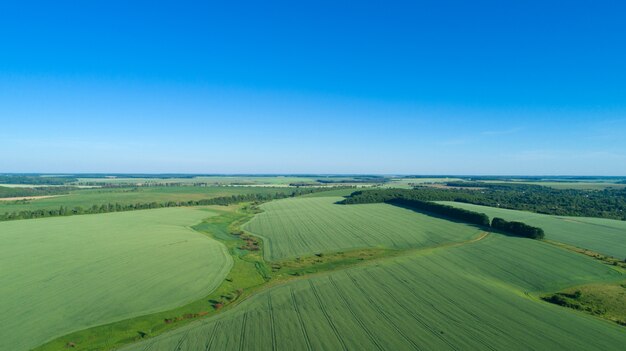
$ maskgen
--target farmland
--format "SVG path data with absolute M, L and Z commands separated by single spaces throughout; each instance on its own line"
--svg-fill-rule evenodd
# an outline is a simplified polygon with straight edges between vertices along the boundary
M 256 187 L 252 188 L 244 187 L 204 187 L 184 186 L 178 187 L 156 186 L 154 187 L 133 187 L 98 189 L 87 189 L 75 190 L 64 196 L 36 200 L 0 202 L 0 213 L 11 212 L 18 212 L 24 210 L 57 209 L 61 206 L 72 208 L 77 206 L 87 208 L 95 205 L 99 206 L 114 203 L 126 204 L 177 201 L 199 200 L 203 199 L 243 194 L 268 194 L 294 191 L 290 188 Z
M 478 234 L 480 230 L 470 226 L 432 217 L 409 210 L 385 204 L 372 204 L 357 206 L 349 206 L 334 204 L 342 198 L 336 197 L 317 197 L 286 199 L 261 205 L 264 212 L 256 216 L 252 221 L 245 225 L 244 229 L 265 239 L 267 245 L 265 253 L 267 260 L 283 259 L 323 252 L 328 252 L 371 247 L 384 247 L 394 249 L 403 249 L 438 245 L 445 242 L 462 241 Z
M 564 350 L 619 349 L 626 341 L 626 336 L 621 327 L 583 314 L 542 302 L 533 296 L 538 292 L 587 281 L 607 281 L 623 279 L 624 275 L 590 259 L 534 241 L 493 235 L 483 240 L 449 248 L 424 250 L 408 256 L 301 279 L 261 292 L 228 312 L 130 347 L 123 350 L 152 350 L 300 349 L 304 350 L 339 349 L 423 350 L 496 349 L 518 350 L 537 349 Z
M 74 331 L 135 316 L 172 308 L 206 295 L 220 284 L 233 264 L 223 245 L 187 227 L 216 214 L 203 209 L 173 208 L 155 210 L 30 220 L 0 223 L 0 311 L 0 350 L 27 350 L 48 340 Z
M 553 240 L 588 249 L 621 259 L 626 258 L 626 221 L 621 221 L 597 218 L 553 216 L 527 212 L 452 202 L 441 202 L 450 205 L 484 213 L 491 217 L 499 217 L 508 220 L 520 221 L 543 228 L 546 234 L 547 239 Z
M 123 350 L 340 349 L 492 349 L 553 349 L 558 350 L 617 349 L 624 343 L 622 287 L 626 280 L 622 264 L 614 266 L 560 246 L 556 242 L 574 245 L 589 242 L 598 252 L 619 251 L 625 222 L 594 218 L 560 217 L 458 204 L 472 210 L 540 226 L 554 244 L 501 234 L 445 217 L 384 203 L 336 204 L 355 188 L 331 189 L 272 201 L 268 198 L 224 206 L 180 207 L 0 222 L 1 267 L 11 274 L 2 274 L 0 295 L 5 313 L 0 321 L 10 326 L 0 336 L 10 350 Z M 64 206 L 101 201 L 144 202 L 169 199 L 200 199 L 238 194 L 292 192 L 294 187 L 200 186 L 123 186 L 119 187 L 77 190 L 58 198 L 25 201 L 25 205 L 55 200 Z M 585 292 L 579 303 L 603 314 L 562 307 L 542 300 L 553 294 L 570 294 L 574 288 Z

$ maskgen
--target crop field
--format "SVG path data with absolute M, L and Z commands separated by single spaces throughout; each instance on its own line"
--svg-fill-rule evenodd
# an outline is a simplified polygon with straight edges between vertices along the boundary
M 267 260 L 276 260 L 317 253 L 330 252 L 360 248 L 381 247 L 396 249 L 432 246 L 447 242 L 463 241 L 477 235 L 481 230 L 471 226 L 433 217 L 387 204 L 343 205 L 335 204 L 341 197 L 312 197 L 310 198 L 293 198 L 270 202 L 260 206 L 264 211 L 256 216 L 244 226 L 245 230 L 264 238 L 266 242 L 265 256 Z
M 217 316 L 129 347 L 123 350 L 217 350 L 246 349 L 255 350 L 286 349 L 313 350 L 479 350 L 619 350 L 626 342 L 623 327 L 582 313 L 543 302 L 533 295 L 543 290 L 578 284 L 583 281 L 608 281 L 624 279 L 624 275 L 587 257 L 553 247 L 540 242 L 491 234 L 485 239 L 457 246 L 426 250 L 404 257 L 371 263 L 362 266 L 300 279 L 263 291 L 229 311 Z
M 196 200 L 241 194 L 273 193 L 282 192 L 290 192 L 294 189 L 263 187 L 206 187 L 181 186 L 177 187 L 149 187 L 76 190 L 67 195 L 52 198 L 24 201 L 12 201 L 0 202 L 0 213 L 11 212 L 18 212 L 24 210 L 57 209 L 62 206 L 71 208 L 77 206 L 88 208 L 92 206 L 113 203 L 128 204 L 173 201 L 179 201 Z
M 409 189 L 419 185 L 434 184 L 457 181 L 463 180 L 459 178 L 439 177 L 437 178 L 391 178 L 390 181 L 382 186 L 384 188 L 402 188 Z
M 543 228 L 548 239 L 595 251 L 621 259 L 626 258 L 626 221 L 596 218 L 580 217 L 569 217 L 546 215 L 522 211 L 504 209 L 454 202 L 441 202 L 450 205 L 487 214 L 490 218 L 499 217 L 508 220 L 515 220 Z
M 316 178 L 306 177 L 269 176 L 268 176 L 195 176 L 197 177 L 174 178 L 143 178 L 139 177 L 135 178 L 124 177 L 108 178 L 78 178 L 77 184 L 90 183 L 102 183 L 119 185 L 124 184 L 137 185 L 135 184 L 172 183 L 188 184 L 201 183 L 206 183 L 212 185 L 248 185 L 267 186 L 271 185 L 276 186 L 284 186 L 294 182 L 314 182 Z
M 502 184 L 520 184 L 537 185 L 549 187 L 556 189 L 564 189 L 587 190 L 621 189 L 625 188 L 626 184 L 619 184 L 609 181 L 598 181 L 590 182 L 584 181 L 552 181 L 484 181 L 485 183 Z
M 132 177 L 125 177 L 85 178 L 78 178 L 77 184 L 89 184 L 93 183 L 122 185 L 142 185 L 172 183 L 186 184 L 203 183 L 210 185 L 217 185 L 264 186 L 272 186 L 277 187 L 288 186 L 292 183 L 317 183 L 317 180 L 331 181 L 337 183 L 351 183 L 358 179 L 354 177 L 346 176 L 328 176 L 324 175 L 314 176 L 244 176 L 240 175 L 232 176 L 216 175 L 218 176 L 201 176 L 178 178 L 174 177 L 168 178 L 150 177 L 152 178 Z
M 0 222 L 0 324 L 0 350 L 58 349 L 95 350 L 184 350 L 326 350 L 444 350 L 487 349 L 614 350 L 626 343 L 625 327 L 618 325 L 623 317 L 623 291 L 626 278 L 624 268 L 572 251 L 572 247 L 490 232 L 476 226 L 383 203 L 340 205 L 336 203 L 356 189 L 337 189 L 267 202 L 209 207 L 181 207 Z M 448 204 L 541 227 L 548 239 L 620 257 L 626 256 L 626 222 L 593 218 L 552 216 L 456 203 Z M 58 200 L 57 206 L 88 206 L 92 203 L 124 203 L 200 199 L 237 194 L 292 191 L 281 187 L 241 187 L 152 186 L 148 187 L 85 189 L 55 198 L 25 201 L 26 206 Z M 584 294 L 575 301 L 602 313 L 568 308 L 543 300 L 555 294 L 572 294 L 580 289 Z
M 51 339 L 80 329 L 175 307 L 206 295 L 220 284 L 230 269 L 233 261 L 222 244 L 187 227 L 215 214 L 203 208 L 169 208 L 153 210 L 14 221 L 0 223 L 0 324 L 0 350 L 28 350 Z

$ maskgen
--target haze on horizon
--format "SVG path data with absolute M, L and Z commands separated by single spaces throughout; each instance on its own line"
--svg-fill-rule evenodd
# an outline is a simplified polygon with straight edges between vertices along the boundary
M 109 1 L 105 2 L 31 1 L 0 3 L 0 172 L 89 173 L 223 173 L 357 174 L 626 175 L 626 39 L 625 4 L 615 1 L 582 2 L 534 1 L 517 2 L 477 1 L 359 2 L 325 1 L 307 4 L 280 2 L 217 4 L 195 1 L 171 3 Z

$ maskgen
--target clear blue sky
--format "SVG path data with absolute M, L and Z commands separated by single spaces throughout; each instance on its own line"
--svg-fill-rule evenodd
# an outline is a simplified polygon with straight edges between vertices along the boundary
M 91 1 L 1 1 L 0 6 L 0 172 L 173 172 L 218 173 L 343 173 L 626 175 L 626 4 L 622 1 L 345 1 L 225 2 Z

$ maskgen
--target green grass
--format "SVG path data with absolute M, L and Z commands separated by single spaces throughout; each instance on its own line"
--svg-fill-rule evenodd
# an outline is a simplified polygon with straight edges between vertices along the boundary
M 490 218 L 500 217 L 506 220 L 514 220 L 521 221 L 530 225 L 543 228 L 546 234 L 546 238 L 552 240 L 591 250 L 621 259 L 626 258 L 626 221 L 583 217 L 568 217 L 538 214 L 529 212 L 496 208 L 455 202 L 440 202 L 450 205 L 487 214 Z
M 319 197 L 315 198 L 292 198 L 266 203 L 260 207 L 265 211 L 255 216 L 243 229 L 265 239 L 265 257 L 268 261 L 309 255 L 322 252 L 332 252 L 359 248 L 380 247 L 395 249 L 432 246 L 447 242 L 462 241 L 476 235 L 480 230 L 474 227 L 437 218 L 387 204 L 343 205 L 334 204 L 342 198 L 336 197 Z
M 0 323 L 0 350 L 28 350 L 51 339 L 68 333 L 97 325 L 173 308 L 202 297 L 218 287 L 231 268 L 233 262 L 223 245 L 187 227 L 217 213 L 201 208 L 170 208 L 164 209 L 6 222 L 0 223 Z
M 424 250 L 405 257 L 375 261 L 361 266 L 302 278 L 260 292 L 231 310 L 224 313 L 129 347 L 122 350 L 186 350 L 285 349 L 426 350 L 619 350 L 626 342 L 624 327 L 582 313 L 543 302 L 535 296 L 545 289 L 560 288 L 586 281 L 611 281 L 623 279 L 624 275 L 590 258 L 560 249 L 542 242 L 491 234 L 486 239 L 463 245 Z
M 568 307 L 584 311 L 591 314 L 610 320 L 622 325 L 626 326 L 626 280 L 625 282 L 609 283 L 601 283 L 591 284 L 567 288 L 560 292 L 555 294 L 550 294 L 544 297 L 552 300 L 557 295 L 557 302 Z

